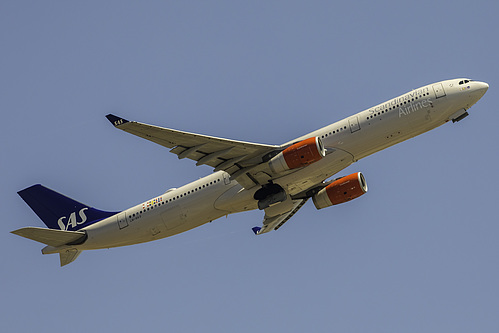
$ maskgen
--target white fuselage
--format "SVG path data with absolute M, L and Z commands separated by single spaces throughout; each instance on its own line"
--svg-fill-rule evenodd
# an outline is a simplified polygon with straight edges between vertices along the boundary
M 319 184 L 357 160 L 435 128 L 461 115 L 481 98 L 489 86 L 485 83 L 473 81 L 463 84 L 462 78 L 440 82 L 417 89 L 298 138 L 287 143 L 290 144 L 311 137 L 321 137 L 328 154 L 317 162 L 273 180 L 285 189 L 289 195 L 296 195 Z M 173 189 L 146 202 L 82 229 L 87 232 L 88 238 L 83 244 L 71 247 L 83 250 L 105 248 L 135 244 L 171 236 L 194 228 L 229 214 L 250 210 L 257 209 L 257 201 L 252 197 L 259 186 L 247 190 L 223 171 L 219 171 L 177 189 Z

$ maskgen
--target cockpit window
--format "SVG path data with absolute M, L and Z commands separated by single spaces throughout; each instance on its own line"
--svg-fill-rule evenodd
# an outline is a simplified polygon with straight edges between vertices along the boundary
M 465 84 L 473 81 L 474 80 L 470 80 L 466 79 L 467 80 L 463 80 L 459 82 L 459 85 Z

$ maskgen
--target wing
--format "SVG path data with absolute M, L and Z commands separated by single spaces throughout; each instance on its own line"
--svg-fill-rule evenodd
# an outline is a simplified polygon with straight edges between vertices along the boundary
M 128 133 L 133 134 L 171 149 L 170 151 L 178 156 L 179 159 L 187 158 L 196 161 L 196 165 L 208 165 L 214 168 L 215 171 L 222 170 L 226 171 L 234 177 L 237 177 L 253 167 L 261 163 L 264 156 L 280 148 L 280 146 L 260 144 L 226 139 L 180 131 L 131 121 L 109 114 L 106 117 L 115 127 Z
M 263 225 L 262 227 L 256 227 L 252 228 L 253 232 L 257 235 L 268 232 L 273 230 L 277 230 L 293 216 L 307 201 L 309 199 L 302 199 L 298 200 L 293 200 L 293 208 L 287 212 L 276 216 L 270 217 L 266 214 L 264 218 Z

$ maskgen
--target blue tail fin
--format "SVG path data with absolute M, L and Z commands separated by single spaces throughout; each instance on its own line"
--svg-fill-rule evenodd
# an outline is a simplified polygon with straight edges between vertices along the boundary
M 53 229 L 75 231 L 116 214 L 118 212 L 107 212 L 98 210 L 76 201 L 50 189 L 38 184 L 17 192 L 21 197 L 44 223 L 48 228 Z

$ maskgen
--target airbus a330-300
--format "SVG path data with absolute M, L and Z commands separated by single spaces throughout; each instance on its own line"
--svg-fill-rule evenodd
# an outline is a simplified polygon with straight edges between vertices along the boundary
M 181 159 L 185 158 L 193 160 L 199 165 L 209 165 L 215 170 L 212 174 L 179 188 L 172 189 L 147 201 L 120 212 L 102 211 L 67 197 L 39 184 L 17 192 L 48 228 L 26 227 L 13 231 L 14 234 L 46 244 L 42 250 L 43 254 L 59 253 L 61 267 L 74 261 L 82 251 L 123 246 L 151 241 L 178 234 L 230 214 L 257 209 L 264 211 L 263 224 L 252 229 L 256 235 L 279 229 L 311 198 L 316 208 L 321 209 L 349 201 L 367 193 L 367 182 L 361 172 L 330 180 L 333 176 L 353 163 L 369 155 L 433 129 L 450 121 L 457 122 L 468 116 L 468 111 L 485 93 L 489 87 L 487 83 L 462 78 L 438 82 L 416 89 L 315 131 L 299 137 L 281 145 L 270 145 L 238 141 L 180 131 L 127 120 L 111 114 L 107 115 L 108 120 L 117 128 L 168 148 Z

